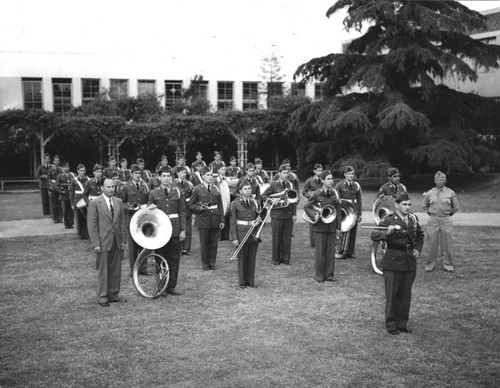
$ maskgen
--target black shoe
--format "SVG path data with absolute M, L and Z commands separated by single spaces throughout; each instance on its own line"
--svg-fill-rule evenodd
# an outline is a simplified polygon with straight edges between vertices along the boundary
M 215 270 L 218 269 L 214 266 L 210 266 L 209 269 L 211 270 Z
M 176 296 L 181 295 L 180 292 L 179 292 L 174 289 L 167 289 L 167 292 L 168 294 Z
M 253 288 L 257 288 L 257 286 L 253 283 L 247 283 L 246 286 Z
M 203 267 L 203 270 L 207 271 L 211 269 L 208 267 Z
M 107 302 L 99 302 L 99 305 L 102 307 L 110 307 L 110 304 Z
M 122 297 L 118 297 L 114 299 L 111 299 L 110 298 L 109 303 L 125 303 L 128 301 L 124 298 Z
M 412 330 L 408 328 L 398 328 L 399 331 L 405 333 L 412 333 Z
M 187 251 L 184 250 L 184 252 L 183 250 L 181 254 L 183 255 L 187 255 L 188 254 Z
M 387 329 L 387 332 L 392 335 L 399 335 L 399 330 L 397 329 Z

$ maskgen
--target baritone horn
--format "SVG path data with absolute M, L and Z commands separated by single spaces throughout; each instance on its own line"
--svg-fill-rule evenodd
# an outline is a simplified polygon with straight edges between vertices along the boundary
M 337 212 L 335 208 L 331 205 L 326 205 L 323 207 L 313 206 L 313 210 L 318 214 L 319 214 L 319 218 L 323 223 L 328 224 L 332 223 L 336 218 L 337 216 Z M 318 222 L 313 220 L 315 219 L 310 219 L 305 211 L 303 213 L 303 217 L 304 221 L 309 222 L 307 223 L 314 224 Z
M 276 208 L 281 208 L 286 207 L 290 204 L 293 204 L 298 203 L 300 197 L 298 191 L 294 189 L 290 188 L 289 188 L 287 189 L 286 189 L 281 192 L 269 195 L 269 198 L 275 199 L 279 199 L 278 203 L 277 203 L 273 206 Z

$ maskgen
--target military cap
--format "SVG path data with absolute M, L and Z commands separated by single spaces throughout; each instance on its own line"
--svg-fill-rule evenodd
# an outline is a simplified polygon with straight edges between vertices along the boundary
M 399 168 L 391 167 L 387 169 L 387 176 L 390 177 L 394 176 L 395 175 L 400 174 L 400 171 L 397 169 Z
M 320 174 L 320 178 L 324 180 L 328 175 L 332 175 L 332 172 L 329 170 L 325 170 Z
M 322 164 L 318 163 L 317 162 L 314 166 L 314 170 L 318 169 L 322 169 L 323 168 Z
M 102 170 L 102 166 L 101 165 L 96 163 L 93 167 L 93 171 L 100 170 Z
M 141 170 L 138 164 L 133 164 L 130 169 L 132 173 L 135 172 L 139 171 L 140 172 Z
M 395 199 L 396 203 L 399 203 L 403 201 L 407 201 L 410 200 L 409 194 L 405 192 L 398 192 Z

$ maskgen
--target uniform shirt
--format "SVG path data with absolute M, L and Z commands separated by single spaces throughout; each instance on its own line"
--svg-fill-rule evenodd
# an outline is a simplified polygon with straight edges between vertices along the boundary
M 167 196 L 163 187 L 161 186 L 149 191 L 148 205 L 154 204 L 162 211 L 169 216 L 172 226 L 172 237 L 178 237 L 181 231 L 186 231 L 186 225 L 185 201 L 179 189 L 174 185 L 170 185 L 168 188 L 168 196 Z M 176 217 L 172 217 L 172 215 L 177 215 Z
M 395 185 L 391 182 L 387 182 L 381 186 L 379 190 L 376 198 L 378 198 L 382 197 L 386 195 L 389 196 L 393 196 L 391 197 L 396 198 L 396 194 L 399 192 L 404 193 L 408 192 L 406 188 L 403 184 L 399 183 Z
M 222 160 L 218 162 L 214 160 L 209 164 L 209 168 L 212 170 L 213 174 L 218 174 L 219 167 L 226 166 L 224 161 L 222 161 Z
M 231 177 L 240 178 L 242 174 L 241 169 L 240 167 L 231 165 L 227 167 L 226 175 L 227 177 Z
M 120 168 L 117 170 L 119 175 L 119 180 L 125 183 L 131 180 L 132 178 L 130 169 L 124 169 Z
M 83 197 L 88 206 L 90 196 L 95 197 L 96 197 L 102 194 L 102 190 L 100 185 L 97 183 L 95 178 L 92 178 L 87 181 L 84 188 L 84 190 Z
M 251 227 L 250 222 L 254 221 L 257 217 L 258 212 L 259 208 L 258 204 L 256 200 L 252 198 L 248 199 L 248 205 L 243 197 L 240 197 L 232 201 L 230 208 L 230 232 L 231 240 L 237 240 L 241 241 Z M 237 220 L 246 222 L 246 224 L 238 224 Z
M 52 164 L 49 169 L 49 188 L 53 191 L 57 191 L 56 184 L 56 180 L 58 176 L 58 175 L 62 173 L 62 168 L 59 166 L 54 165 Z
M 454 215 L 458 211 L 459 207 L 455 192 L 444 185 L 441 189 L 436 187 L 430 190 L 426 195 L 424 199 L 424 204 L 423 208 L 430 216 L 441 217 L 448 217 Z
M 306 180 L 302 193 L 306 198 L 309 198 L 313 192 L 321 188 L 322 184 L 321 179 L 315 176 L 313 176 Z
M 358 182 L 352 181 L 354 182 L 350 183 L 345 179 L 336 184 L 335 188 L 338 192 L 341 199 L 346 199 L 351 201 L 354 203 L 358 216 L 362 216 L 362 195 L 361 188 Z
M 191 217 L 192 213 L 191 209 L 189 207 L 189 200 L 192 194 L 194 187 L 194 186 L 189 180 L 185 179 L 184 180 L 177 179 L 176 184 L 180 191 L 185 201 L 186 206 L 186 217 Z
M 195 187 L 203 182 L 203 180 L 200 173 L 197 171 L 196 171 L 191 175 L 190 180 L 191 182 Z
M 50 164 L 47 165 L 43 164 L 38 167 L 37 173 L 36 175 L 37 179 L 40 179 L 40 189 L 47 189 L 50 187 L 49 186 Z
M 83 198 L 83 195 L 86 183 L 89 179 L 85 174 L 83 177 L 78 176 L 74 179 L 72 181 L 70 188 L 70 201 L 72 206 L 76 205 L 81 198 Z
M 63 173 L 59 174 L 56 180 L 56 185 L 55 183 L 56 190 L 60 195 L 60 199 L 69 201 L 70 197 L 69 193 L 71 185 L 73 178 L 70 172 L 66 173 Z
M 131 181 L 123 185 L 121 193 L 121 198 L 127 209 L 127 205 L 131 205 L 137 203 L 140 205 L 147 204 L 149 196 L 149 188 L 142 180 L 137 183 L 134 181 Z M 137 184 L 140 186 L 137 189 Z
M 315 218 L 316 211 L 313 207 L 322 208 L 328 205 L 334 208 L 337 216 L 333 222 L 326 224 L 320 219 L 313 225 L 312 224 L 313 232 L 322 233 L 335 233 L 340 226 L 340 221 L 339 223 L 341 213 L 340 200 L 338 192 L 332 188 L 328 194 L 323 187 L 312 192 L 307 202 L 304 206 L 304 211 L 311 220 Z
M 262 201 L 264 202 L 273 194 L 281 193 L 286 189 L 292 189 L 292 183 L 288 181 L 277 180 L 271 183 L 270 185 L 261 196 Z M 281 207 L 279 208 L 273 207 L 271 211 L 271 218 L 278 219 L 290 219 L 294 216 L 296 216 L 296 204 L 287 203 L 289 204 L 285 207 Z
M 220 223 L 224 223 L 224 215 L 221 195 L 217 187 L 213 182 L 209 191 L 205 183 L 194 186 L 192 194 L 188 201 L 190 209 L 196 214 L 195 222 L 195 226 L 205 229 L 215 229 L 219 228 Z M 202 205 L 213 207 L 212 209 L 207 209 Z

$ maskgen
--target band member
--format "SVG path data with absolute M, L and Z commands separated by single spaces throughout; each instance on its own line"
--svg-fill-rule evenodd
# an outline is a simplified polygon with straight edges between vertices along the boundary
M 155 169 L 156 172 L 158 173 L 160 169 L 161 168 L 165 166 L 169 166 L 168 161 L 168 157 L 166 155 L 162 155 L 159 162 L 158 163 Z
M 101 178 L 102 176 L 102 166 L 96 163 L 93 167 L 93 171 L 94 177 L 86 182 L 84 189 L 83 198 L 87 205 L 88 205 L 90 201 L 96 198 L 102 194 Z
M 182 255 L 188 255 L 190 254 L 192 238 L 192 212 L 189 206 L 189 200 L 192 194 L 194 187 L 192 183 L 187 179 L 186 180 L 187 167 L 183 166 L 177 166 L 177 186 L 181 192 L 182 196 L 186 201 L 185 211 L 186 217 L 186 236 L 182 243 Z
M 230 165 L 228 166 L 226 171 L 227 177 L 234 178 L 240 178 L 243 174 L 241 169 L 238 165 L 237 167 L 237 162 L 236 157 L 232 156 L 230 158 Z
M 199 162 L 203 165 L 201 166 L 206 166 L 206 164 L 204 160 L 203 162 L 203 157 L 201 152 L 197 151 L 195 157 L 195 161 L 192 163 L 191 168 L 192 171 L 195 171 L 195 164 Z
M 225 215 L 224 220 L 225 227 L 221 230 L 220 241 L 222 241 L 229 240 L 230 236 L 230 217 L 229 212 Z M 216 184 L 220 192 L 220 185 L 222 181 L 224 181 L 228 184 L 226 174 L 227 170 L 226 166 L 220 166 L 218 172 L 217 170 L 218 175 L 214 180 L 214 184 Z
M 459 204 L 456 195 L 454 191 L 445 186 L 446 180 L 446 175 L 439 171 L 435 174 L 434 181 L 436 186 L 427 192 L 425 196 L 423 208 L 429 216 L 427 228 L 428 244 L 428 256 L 426 262 L 426 271 L 431 272 L 435 266 L 438 253 L 439 242 L 441 242 L 441 251 L 443 255 L 443 269 L 448 272 L 454 272 L 453 261 L 452 234 L 453 230 L 452 216 L 459 210 Z
M 258 202 L 251 196 L 251 186 L 248 181 L 242 180 L 238 189 L 240 196 L 231 203 L 230 212 L 230 218 L 231 240 L 236 247 L 239 245 L 257 217 L 259 209 Z M 238 254 L 238 275 L 240 288 L 251 287 L 256 287 L 254 282 L 256 258 L 258 242 L 249 237 Z
M 121 282 L 121 261 L 126 244 L 127 234 L 124 207 L 121 200 L 113 196 L 114 187 L 113 180 L 108 178 L 104 178 L 100 181 L 102 194 L 89 204 L 87 224 L 90 238 L 96 256 L 97 266 L 97 296 L 99 305 L 103 307 L 109 307 L 109 303 L 118 302 L 126 302 L 126 299 L 119 297 L 120 286 Z
M 169 166 L 162 166 L 159 171 L 161 185 L 155 189 L 149 192 L 148 204 L 150 209 L 158 208 L 168 216 L 172 224 L 172 234 L 170 239 L 165 246 L 155 251 L 166 259 L 169 267 L 170 275 L 166 293 L 173 295 L 181 295 L 176 289 L 178 278 L 182 242 L 185 238 L 186 232 L 185 200 L 176 184 L 172 184 L 171 169 Z
M 314 175 L 306 180 L 302 193 L 305 197 L 309 199 L 314 191 L 315 191 L 323 186 L 322 180 L 321 179 L 321 175 L 323 171 L 323 166 L 319 163 L 314 165 L 314 169 L 313 171 Z M 313 225 L 311 224 L 309 225 L 310 237 L 310 243 L 311 247 L 314 247 L 313 230 Z
M 355 246 L 357 230 L 357 224 L 361 222 L 362 218 L 362 194 L 361 187 L 358 182 L 354 181 L 355 173 L 354 167 L 346 166 L 344 170 L 344 175 L 345 179 L 337 183 L 335 187 L 341 199 L 347 199 L 353 203 L 357 214 L 357 222 L 354 226 L 348 233 L 350 233 L 349 238 L 349 244 L 348 244 L 346 257 L 351 258 L 356 258 L 355 250 Z
M 152 190 L 161 185 L 161 181 L 159 175 L 159 170 L 156 170 L 155 173 L 147 183 L 150 190 Z
M 182 168 L 184 168 L 186 172 L 186 175 L 184 179 L 189 179 L 189 178 L 191 174 L 191 170 L 186 164 L 186 160 L 184 156 L 182 155 L 181 154 L 178 158 L 176 166 L 172 169 L 172 172 L 173 178 L 178 178 L 177 171 Z
M 195 225 L 199 230 L 202 269 L 206 270 L 215 270 L 216 258 L 217 256 L 218 242 L 220 238 L 220 232 L 224 227 L 224 216 L 221 196 L 217 186 L 213 184 L 213 175 L 211 171 L 208 167 L 204 166 L 201 171 L 203 180 L 203 183 L 197 186 L 193 189 L 193 193 L 189 201 L 189 205 L 191 209 L 195 214 Z
M 289 179 L 288 179 L 292 184 L 293 188 L 298 191 L 299 191 L 299 181 L 298 176 L 294 173 L 293 172 L 292 173 L 290 160 L 287 158 L 285 158 L 282 163 L 288 170 L 289 172 Z M 278 172 L 274 177 L 273 179 L 276 180 L 280 179 L 280 173 Z
M 111 178 L 111 174 L 114 172 L 118 173 L 117 161 L 115 157 L 113 156 L 112 155 L 109 159 L 108 163 L 108 167 L 106 167 L 103 171 L 103 177 L 106 178 Z
M 199 162 L 195 162 L 194 165 L 194 173 L 191 175 L 190 180 L 194 187 L 195 187 L 203 182 L 202 173 L 203 167 L 205 167 L 203 163 Z
M 225 162 L 221 160 L 221 156 L 219 152 L 218 151 L 214 151 L 214 160 L 209 164 L 209 168 L 212 170 L 214 177 L 217 177 L 219 168 L 223 166 L 225 166 Z
M 315 224 L 311 224 L 313 232 L 315 252 L 315 277 L 317 282 L 334 281 L 335 255 L 335 247 L 337 232 L 340 224 L 338 216 L 330 223 L 326 223 L 320 218 L 320 214 L 313 208 L 323 208 L 326 206 L 330 206 L 334 208 L 337 215 L 341 214 L 339 193 L 333 188 L 334 184 L 333 175 L 329 169 L 321 172 L 320 178 L 322 187 L 309 194 L 308 201 L 304 206 L 304 210 L 309 218 L 315 221 Z
M 71 206 L 75 214 L 76 225 L 77 229 L 77 233 L 80 239 L 84 240 L 89 238 L 87 226 L 87 206 L 77 207 L 76 205 L 83 197 L 84 190 L 86 183 L 89 179 L 85 174 L 87 170 L 83 164 L 78 164 L 77 169 L 77 176 L 72 181 L 70 188 L 70 198 Z
M 261 177 L 262 181 L 262 183 L 268 183 L 270 179 L 269 175 L 263 168 L 263 160 L 257 157 L 254 159 L 254 163 L 256 170 L 256 176 L 257 176 Z
M 119 177 L 120 181 L 124 184 L 129 181 L 131 180 L 131 172 L 129 168 L 128 170 L 128 162 L 126 158 L 121 158 L 120 161 L 120 168 L 118 169 Z
M 371 235 L 371 239 L 375 241 L 386 240 L 387 248 L 382 260 L 382 264 L 385 287 L 386 304 L 385 311 L 385 321 L 388 334 L 397 335 L 401 332 L 408 333 L 413 332 L 408 327 L 409 313 L 410 309 L 412 285 L 416 276 L 417 261 L 423 246 L 424 234 L 415 215 L 410 212 L 411 200 L 407 193 L 396 193 L 396 212 L 386 217 L 378 226 L 387 227 L 387 230 L 374 230 Z
M 73 228 L 74 219 L 74 215 L 70 200 L 70 196 L 69 192 L 73 178 L 73 177 L 69 171 L 69 165 L 66 161 L 62 165 L 62 172 L 58 176 L 56 180 L 56 191 L 59 195 L 60 200 L 62 207 L 63 217 L 65 228 L 69 229 Z
M 381 198 L 385 196 L 391 196 L 395 198 L 397 193 L 400 192 L 404 193 L 408 191 L 405 186 L 400 181 L 401 175 L 398 169 L 393 167 L 389 167 L 387 171 L 388 182 L 384 183 L 380 188 L 377 195 L 376 199 Z
M 279 206 L 280 202 L 284 204 L 278 208 L 274 207 L 271 211 L 272 243 L 272 263 L 275 265 L 283 264 L 290 265 L 291 245 L 292 232 L 293 224 L 296 220 L 296 204 L 288 203 L 288 201 L 283 202 L 283 197 L 274 198 L 275 206 Z M 293 189 L 293 186 L 288 179 L 290 173 L 288 169 L 284 164 L 279 167 L 279 179 L 272 182 L 261 196 L 262 201 L 266 201 L 271 195 L 281 193 L 288 189 Z
M 259 181 L 258 177 L 257 179 L 255 166 L 251 163 L 247 163 L 245 170 L 245 174 L 244 177 L 240 178 L 240 181 L 238 183 L 238 187 L 240 186 L 242 181 L 245 180 L 249 182 L 251 186 L 251 192 L 252 196 L 256 199 L 259 204 L 261 203 L 261 198 L 260 187 L 261 181 Z
M 38 168 L 36 176 L 40 181 L 39 185 L 41 193 L 41 199 L 42 203 L 43 215 L 51 215 L 50 201 L 49 192 L 50 182 L 49 178 L 50 170 L 50 156 L 47 152 L 44 156 L 44 162 Z
M 112 171 L 109 177 L 113 180 L 115 187 L 113 195 L 118 198 L 121 198 L 122 188 L 123 190 L 123 185 L 121 181 L 119 179 L 119 173 L 116 171 Z
M 54 223 L 62 223 L 63 216 L 61 203 L 60 202 L 59 194 L 57 190 L 56 181 L 58 175 L 62 173 L 62 170 L 60 166 L 60 160 L 58 155 L 54 155 L 53 162 L 49 170 L 49 179 L 50 189 L 49 194 L 51 202 L 52 216 Z
M 128 233 L 128 249 L 130 269 L 130 274 L 132 275 L 136 259 L 142 249 L 133 239 L 130 234 L 130 220 L 141 205 L 147 205 L 150 190 L 146 184 L 142 181 L 141 176 L 142 171 L 137 164 L 131 165 L 131 171 L 132 177 L 131 181 L 125 184 L 122 189 L 121 198 L 126 210 L 126 221 Z M 146 266 L 144 262 L 144 266 L 139 270 L 139 274 L 147 275 Z
M 145 162 L 143 158 L 137 158 L 136 160 L 136 164 L 138 165 L 141 170 L 141 178 L 142 178 L 144 182 L 149 182 L 152 177 L 152 173 L 149 170 L 145 169 Z

